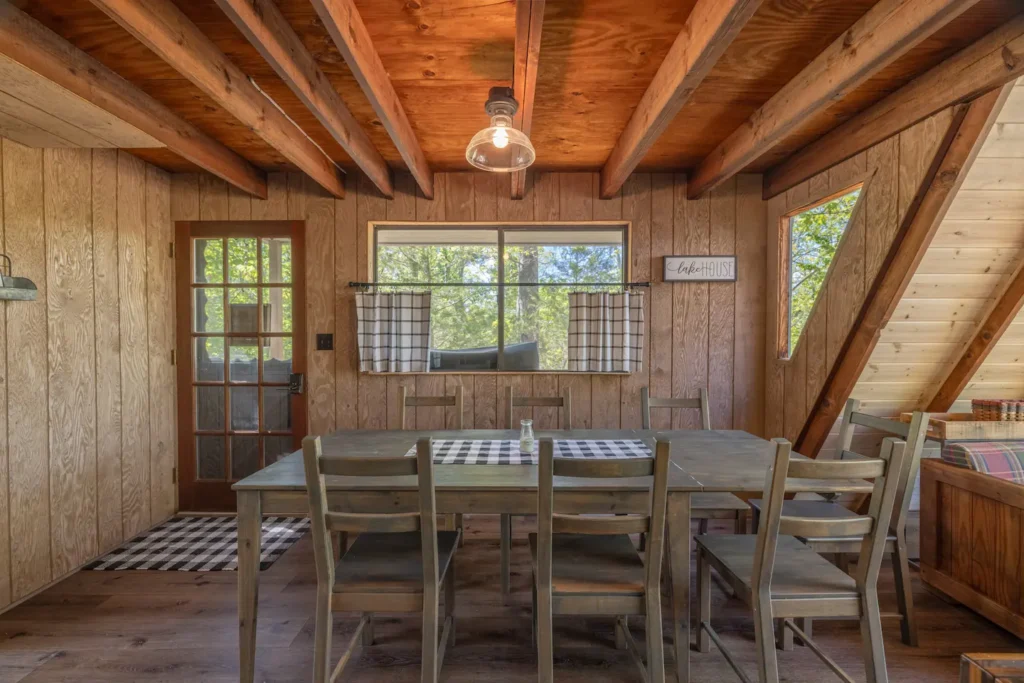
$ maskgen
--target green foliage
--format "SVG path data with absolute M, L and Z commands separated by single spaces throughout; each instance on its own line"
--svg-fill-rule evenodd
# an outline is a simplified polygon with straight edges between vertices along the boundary
M 860 189 L 798 214 L 790 219 L 791 276 L 790 299 L 790 336 L 789 349 L 793 351 L 811 312 L 860 193 Z

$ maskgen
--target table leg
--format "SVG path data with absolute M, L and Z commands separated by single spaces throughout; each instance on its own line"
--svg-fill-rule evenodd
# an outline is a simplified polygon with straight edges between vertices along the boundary
M 255 659 L 259 573 L 261 549 L 261 506 L 260 493 L 256 491 L 238 491 L 237 496 L 237 542 L 238 565 L 237 569 L 239 633 L 240 683 L 252 683 L 255 675 Z
M 690 586 L 691 564 L 691 522 L 690 493 L 686 492 L 669 493 L 667 516 L 667 526 L 668 554 L 670 564 L 673 638 L 678 683 L 689 683 L 690 631 Z

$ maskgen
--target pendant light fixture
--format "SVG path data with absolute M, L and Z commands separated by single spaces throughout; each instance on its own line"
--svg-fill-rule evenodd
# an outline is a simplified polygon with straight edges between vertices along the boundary
M 514 98 L 512 89 L 505 87 L 492 87 L 484 109 L 491 119 L 490 125 L 474 135 L 466 149 L 466 158 L 471 165 L 482 170 L 494 172 L 512 172 L 525 169 L 535 161 L 536 155 L 534 148 L 527 135 L 513 127 L 513 118 L 518 108 L 518 104 Z

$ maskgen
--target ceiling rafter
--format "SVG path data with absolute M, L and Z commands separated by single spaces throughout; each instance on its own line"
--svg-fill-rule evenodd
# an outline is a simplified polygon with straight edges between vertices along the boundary
M 169 0 L 91 0 L 94 4 L 279 152 L 292 163 L 334 196 L 344 197 L 343 175 L 340 169 L 276 104 L 260 91 L 238 67 Z
M 386 197 L 393 197 L 393 181 L 389 167 L 351 112 L 273 0 L 216 0 L 217 4 L 347 153 Z
M 791 80 L 701 162 L 688 183 L 689 198 L 696 198 L 738 173 L 815 116 L 822 113 L 866 80 L 975 4 L 979 0 L 881 0 Z
M 263 198 L 267 196 L 267 175 L 237 154 L 179 117 L 162 104 L 6 1 L 0 0 L 0 53 L 52 82 L 141 130 L 160 142 L 173 152 L 247 193 Z
M 764 178 L 764 198 L 768 199 L 781 193 L 827 169 L 846 160 L 949 106 L 973 99 L 988 91 L 1024 75 L 1024 15 L 1023 13 L 955 54 L 880 101 L 794 154 L 766 174 Z
M 513 125 L 529 137 L 532 127 L 532 123 L 545 5 L 545 0 L 516 0 L 516 33 L 514 49 L 514 65 L 513 86 L 514 96 L 519 105 Z M 511 173 L 511 199 L 522 199 L 525 193 L 526 170 Z
M 433 199 L 433 174 L 385 68 L 373 44 L 370 36 L 352 0 L 310 0 L 321 20 L 391 138 L 424 196 Z
M 653 79 L 633 113 L 601 171 L 600 192 L 602 198 L 610 198 L 616 193 L 696 90 L 743 27 L 761 5 L 762 0 L 698 0 Z

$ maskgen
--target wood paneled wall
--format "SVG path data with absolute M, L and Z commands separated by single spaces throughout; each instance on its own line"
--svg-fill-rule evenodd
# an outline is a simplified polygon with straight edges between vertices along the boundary
M 765 229 L 759 176 L 741 176 L 700 200 L 687 200 L 685 175 L 635 174 L 613 200 L 598 199 L 598 175 L 589 173 L 543 173 L 530 176 L 524 200 L 509 200 L 509 178 L 485 173 L 448 173 L 435 175 L 435 200 L 427 200 L 418 193 L 409 175 L 399 173 L 394 200 L 384 199 L 363 176 L 348 175 L 345 199 L 334 200 L 300 174 L 271 174 L 268 200 L 251 199 L 209 175 L 177 175 L 171 181 L 172 220 L 256 219 L 301 219 L 307 221 L 307 332 L 335 332 L 335 351 L 310 351 L 307 382 L 311 433 L 323 433 L 346 428 L 399 428 L 398 398 L 402 385 L 415 395 L 451 394 L 457 384 L 465 388 L 464 424 L 481 428 L 504 425 L 504 387 L 512 384 L 517 394 L 554 395 L 572 389 L 575 425 L 583 427 L 639 426 L 640 387 L 649 385 L 655 396 L 696 396 L 699 386 L 710 387 L 713 426 L 761 432 L 763 386 Z M 632 222 L 632 277 L 655 282 L 646 299 L 648 330 L 644 370 L 628 377 L 581 374 L 473 374 L 371 375 L 358 372 L 355 340 L 354 292 L 346 285 L 351 280 L 367 280 L 367 222 L 375 220 L 458 221 L 628 220 Z M 739 278 L 736 283 L 660 283 L 664 254 L 737 253 Z M 407 428 L 437 428 L 453 422 L 452 408 L 410 409 Z M 655 414 L 655 425 L 696 426 L 696 416 Z M 532 415 L 539 428 L 558 426 L 554 409 L 535 409 Z
M 0 138 L 0 250 L 12 258 L 14 274 L 31 278 L 40 289 L 37 302 L 0 302 L 0 502 L 0 607 L 23 597 L 173 513 L 176 509 L 174 379 L 171 363 L 174 313 L 169 221 L 170 176 L 132 156 L 115 150 L 34 149 Z

